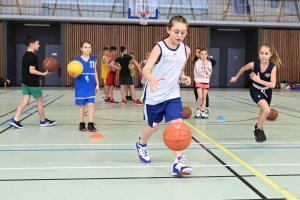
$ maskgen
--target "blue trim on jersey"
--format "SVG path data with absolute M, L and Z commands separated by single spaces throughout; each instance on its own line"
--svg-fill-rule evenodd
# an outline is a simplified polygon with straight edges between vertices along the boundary
M 83 67 L 83 71 L 82 74 L 75 79 L 75 99 L 84 99 L 96 96 L 95 89 L 96 85 L 95 74 L 96 64 L 97 60 L 96 57 L 92 56 L 89 57 L 88 61 L 83 60 L 80 56 L 73 59 L 82 63 Z
M 160 45 L 158 44 L 160 43 L 155 43 L 159 46 L 160 50 L 160 54 L 158 58 L 158 59 L 155 64 L 158 64 L 161 59 L 162 53 L 162 49 Z
M 164 39 L 162 40 L 165 45 L 169 50 L 173 51 L 177 51 L 180 46 L 180 44 L 177 44 L 179 45 L 175 48 L 177 49 L 173 49 L 168 46 L 165 42 Z

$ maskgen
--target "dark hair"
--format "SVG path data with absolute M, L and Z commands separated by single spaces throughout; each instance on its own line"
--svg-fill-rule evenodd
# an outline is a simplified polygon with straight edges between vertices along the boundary
M 114 46 L 111 46 L 109 50 L 110 50 L 110 53 L 112 51 L 116 51 L 118 49 Z
M 197 47 L 196 46 L 196 50 L 197 50 L 201 51 L 199 52 L 206 51 L 208 55 L 208 57 L 207 59 L 209 60 L 209 54 L 208 54 L 209 52 L 207 48 Z M 192 61 L 193 64 L 195 64 L 195 63 L 199 58 L 195 55 Z
M 109 50 L 109 47 L 105 46 L 104 48 L 103 46 L 103 51 Z
M 187 21 L 183 16 L 180 15 L 174 16 L 169 20 L 169 22 L 167 26 L 170 31 L 171 29 L 174 25 L 174 22 L 182 23 L 187 25 L 187 29 L 189 26 L 189 25 Z M 169 34 L 164 38 L 165 39 L 169 37 Z
M 92 43 L 88 40 L 83 40 L 80 44 L 80 48 L 82 48 L 85 43 L 90 44 L 92 47 Z
M 27 35 L 24 41 L 25 45 L 28 47 L 29 47 L 31 43 L 34 43 L 40 40 L 34 36 L 30 35 Z
M 122 53 L 126 51 L 126 47 L 125 46 L 121 46 L 120 49 L 121 54 Z

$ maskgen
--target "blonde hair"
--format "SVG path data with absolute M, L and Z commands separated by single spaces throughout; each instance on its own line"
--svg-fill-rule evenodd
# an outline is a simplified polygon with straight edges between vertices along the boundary
M 282 62 L 277 52 L 273 46 L 271 44 L 267 43 L 263 43 L 260 47 L 259 50 L 264 46 L 268 48 L 269 48 L 271 55 L 272 53 L 271 59 L 270 57 L 271 62 L 273 62 L 278 69 L 280 66 L 284 66 L 282 64 Z

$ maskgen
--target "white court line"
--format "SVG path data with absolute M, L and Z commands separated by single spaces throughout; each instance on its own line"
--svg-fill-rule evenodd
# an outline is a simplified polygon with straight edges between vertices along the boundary
M 170 168 L 170 165 L 166 166 L 156 166 L 146 165 L 142 165 L 140 166 L 104 166 L 86 167 L 39 167 L 17 168 L 0 168 L 0 172 L 2 170 L 57 170 L 74 169 L 124 169 L 143 168 Z M 196 168 L 215 167 L 223 167 L 227 166 L 234 167 L 241 167 L 241 165 L 194 165 L 191 167 Z
M 114 143 L 110 144 L 8 144 L 0 145 L 0 147 L 19 147 L 38 146 L 132 146 L 132 143 Z M 267 142 L 269 143 L 262 144 L 244 143 L 221 143 L 219 144 L 226 145 L 249 145 L 254 146 L 258 145 L 263 146 L 277 144 L 300 144 L 300 142 Z M 151 147 L 153 145 L 166 145 L 163 143 L 151 143 Z M 206 145 L 210 145 L 213 143 L 202 143 L 200 144 Z M 189 145 L 200 145 L 197 143 L 192 143 Z
M 11 170 L 57 170 L 82 169 L 127 169 L 146 168 L 170 168 L 170 166 L 156 166 L 146 165 L 143 165 L 139 166 L 104 166 L 84 167 L 28 167 L 24 168 L 20 167 L 16 168 L 0 168 L 0 171 Z M 230 165 L 192 165 L 193 168 L 203 168 L 222 167 L 227 167 L 225 166 L 232 167 L 242 167 L 242 165 L 237 165 L 231 164 L 233 165 L 228 164 Z M 300 166 L 300 164 L 251 164 L 251 166 L 261 167 L 280 166 Z

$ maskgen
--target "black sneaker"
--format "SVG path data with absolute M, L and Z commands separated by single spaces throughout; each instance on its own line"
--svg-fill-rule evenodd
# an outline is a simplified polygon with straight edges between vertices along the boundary
M 85 126 L 85 122 L 80 122 L 79 126 L 79 130 L 83 132 L 86 131 L 87 131 L 87 130 Z
M 256 129 L 254 132 L 254 141 L 259 142 L 263 142 L 264 140 L 264 136 L 265 138 L 263 131 L 259 129 Z
M 13 117 L 10 122 L 10 125 L 14 126 L 16 128 L 22 129 L 23 127 L 23 125 L 21 125 L 20 121 L 15 121 Z
M 128 101 L 134 101 L 131 95 L 128 96 Z
M 88 130 L 92 132 L 96 132 L 97 130 L 95 127 L 93 122 L 89 122 L 88 125 Z
M 48 120 L 50 119 L 45 118 L 44 122 L 41 122 L 40 120 L 40 127 L 45 127 L 54 125 L 56 122 L 57 121 Z
M 263 134 L 263 141 L 266 141 L 267 139 L 263 129 L 263 126 L 261 130 Z M 254 131 L 253 131 L 254 133 L 257 128 L 258 123 L 256 123 L 254 127 Z

